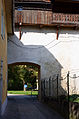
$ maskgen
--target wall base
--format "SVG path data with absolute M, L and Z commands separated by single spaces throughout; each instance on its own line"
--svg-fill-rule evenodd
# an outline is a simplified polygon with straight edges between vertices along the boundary
M 2 105 L 1 111 L 1 115 L 3 115 L 5 111 L 7 104 L 7 100 L 8 102 L 7 97 L 6 99 Z

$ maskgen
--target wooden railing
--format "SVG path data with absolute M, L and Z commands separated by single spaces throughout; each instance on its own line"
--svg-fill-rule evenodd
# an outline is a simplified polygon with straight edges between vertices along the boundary
M 60 24 L 67 24 L 65 25 L 69 24 L 74 25 L 78 25 L 79 23 L 79 14 L 68 14 L 58 13 L 54 13 L 51 11 L 47 11 L 33 10 L 23 10 L 21 11 L 15 10 L 15 22 L 16 24 L 21 22 L 23 24 L 42 24 L 47 25 L 58 24 L 62 25 Z
M 53 22 L 60 23 L 69 23 L 76 24 L 74 23 L 79 24 L 79 14 L 69 14 L 57 13 L 53 13 Z
M 33 10 L 25 10 L 19 11 L 15 10 L 15 23 L 19 23 L 22 22 L 22 24 L 51 24 L 52 22 L 52 11 L 47 11 Z

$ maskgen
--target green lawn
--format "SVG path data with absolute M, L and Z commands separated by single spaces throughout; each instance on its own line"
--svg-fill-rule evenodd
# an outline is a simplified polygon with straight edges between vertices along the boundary
M 22 94 L 27 95 L 31 95 L 32 92 L 32 95 L 38 95 L 38 91 L 31 91 L 33 92 L 29 91 L 8 91 L 8 94 Z

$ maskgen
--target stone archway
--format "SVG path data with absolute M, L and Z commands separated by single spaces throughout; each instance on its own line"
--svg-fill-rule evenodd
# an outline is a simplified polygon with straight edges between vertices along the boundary
M 40 73 L 40 65 L 30 62 L 14 62 L 16 63 L 8 64 L 8 66 L 19 65 L 32 65 L 37 67 L 38 69 L 38 99 L 41 100 L 41 86 Z

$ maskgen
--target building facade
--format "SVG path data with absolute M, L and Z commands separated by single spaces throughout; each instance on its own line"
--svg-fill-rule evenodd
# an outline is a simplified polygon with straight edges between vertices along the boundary
M 8 15 L 6 11 L 6 10 L 8 6 L 6 6 L 6 1 L 4 0 L 0 0 L 0 114 L 1 116 L 4 112 L 5 108 L 7 104 L 7 34 L 9 33 L 7 29 L 8 25 L 7 20 L 7 15 Z M 11 28 L 12 30 L 12 27 L 8 27 Z M 11 33 L 13 32 L 11 31 L 10 31 Z
M 56 78 L 58 74 L 59 76 L 59 80 L 58 85 L 60 89 L 58 93 L 59 95 L 66 94 L 67 94 L 67 75 L 68 71 L 70 71 L 70 75 L 69 79 L 70 85 L 70 94 L 76 93 L 79 94 L 79 52 L 78 54 L 79 48 L 79 4 L 78 0 L 77 1 L 73 1 L 69 0 L 68 1 L 62 0 L 36 0 L 38 1 L 32 0 L 13 0 L 15 1 L 8 0 L 8 2 L 5 0 L 0 0 L 0 114 L 2 114 L 3 113 L 7 103 L 7 54 L 8 56 L 8 64 L 15 64 L 32 63 L 36 65 L 40 68 L 39 71 L 39 98 L 43 95 L 50 96 L 57 96 L 57 85 L 54 81 Z M 8 40 L 8 55 L 7 52 L 7 38 Z M 42 85 L 42 81 L 44 81 L 44 85 Z M 15 26 L 15 30 L 14 32 L 14 28 Z M 51 79 L 50 81 L 49 83 L 49 79 Z
M 49 87 L 49 83 L 47 83 L 50 77 L 52 78 L 50 79 L 56 79 L 58 73 L 59 77 L 59 81 L 58 84 L 60 88 L 59 93 L 59 95 L 67 94 L 67 74 L 69 70 L 70 72 L 70 78 L 69 76 L 70 84 L 70 94 L 76 93 L 79 94 L 79 85 L 78 87 L 79 82 L 78 78 L 77 78 L 79 74 L 78 70 L 79 65 L 78 60 L 79 62 L 79 57 L 78 53 L 79 49 L 79 34 L 78 36 L 79 30 L 79 2 L 77 1 L 54 0 L 50 1 L 46 0 L 35 1 L 31 0 L 15 0 L 15 20 L 14 18 L 15 24 L 15 31 L 13 36 L 9 36 L 8 45 L 8 64 L 18 63 L 23 62 L 28 62 L 36 64 L 40 66 L 40 80 L 39 85 L 40 94 L 42 94 L 42 91 L 42 90 L 46 89 L 46 91 L 43 91 L 44 93 L 46 92 L 46 95 L 56 96 L 57 94 L 56 90 L 57 84 L 52 82 L 50 87 L 52 88 L 50 89 Z M 45 86 L 42 88 L 41 81 L 45 81 Z M 51 90 L 51 93 L 48 91 Z

